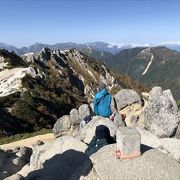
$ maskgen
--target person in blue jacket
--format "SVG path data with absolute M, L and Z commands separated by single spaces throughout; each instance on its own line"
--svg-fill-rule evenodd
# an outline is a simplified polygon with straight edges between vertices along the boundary
M 112 113 L 110 105 L 111 105 L 112 95 L 108 92 L 106 88 L 106 84 L 102 82 L 100 82 L 99 87 L 100 85 L 99 92 L 95 95 L 94 102 L 94 111 L 96 115 L 105 117 L 109 117 Z

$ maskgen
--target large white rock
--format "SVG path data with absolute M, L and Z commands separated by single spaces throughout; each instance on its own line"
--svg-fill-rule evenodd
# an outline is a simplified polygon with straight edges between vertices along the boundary
M 62 137 L 57 139 L 51 143 L 48 143 L 38 147 L 35 149 L 33 154 L 30 160 L 29 173 L 26 166 L 26 171 L 27 179 L 36 179 L 36 178 L 45 180 L 54 179 L 52 180 L 65 179 L 71 179 L 72 174 L 78 170 L 76 169 L 81 169 L 82 164 L 87 161 L 88 161 L 88 168 L 90 168 L 91 170 L 92 165 L 90 160 L 84 153 L 85 149 L 88 148 L 86 144 L 70 136 L 64 136 Z M 83 174 L 83 173 L 87 174 L 85 172 L 81 172 L 79 176 Z M 89 171 L 88 169 L 85 170 Z
M 143 129 L 136 127 L 136 128 L 139 132 L 141 135 L 141 143 L 147 146 L 152 147 L 158 149 L 163 152 L 167 154 L 175 159 L 180 163 L 180 139 L 172 138 L 159 138 L 150 132 L 144 129 Z
M 34 151 L 31 157 L 30 161 L 30 165 L 34 167 L 34 169 L 38 169 L 43 167 L 43 163 L 47 160 L 58 154 L 61 154 L 67 150 L 71 149 L 75 149 L 73 150 L 84 152 L 87 147 L 87 145 L 86 144 L 82 142 L 77 139 L 70 136 L 64 136 L 57 139 L 51 143 L 48 143 L 38 147 Z
M 54 134 L 61 134 L 70 130 L 72 123 L 72 122 L 69 115 L 65 115 L 63 116 L 57 120 L 55 124 L 54 125 L 53 130 Z
M 148 180 L 146 179 L 153 180 L 179 180 L 180 178 L 180 165 L 177 161 L 163 153 L 157 150 L 150 150 L 145 152 L 142 156 L 129 160 L 117 160 L 114 154 L 115 148 L 116 145 L 108 145 L 99 150 L 99 151 L 91 156 L 91 159 L 93 164 L 93 168 L 89 174 L 85 177 L 82 177 L 79 179 L 84 180 L 133 180 Z
M 70 112 L 70 118 L 72 122 L 73 125 L 77 125 L 80 124 L 79 114 L 78 110 L 74 108 L 74 110 L 73 108 Z
M 91 110 L 89 105 L 88 104 L 84 104 L 80 106 L 78 110 L 79 116 L 79 120 L 81 121 L 85 119 L 86 118 L 91 118 Z
M 149 95 L 150 95 L 149 101 L 145 108 L 144 109 L 144 117 L 145 127 L 153 133 L 157 135 L 159 137 L 169 137 L 173 134 L 177 127 L 179 122 L 180 122 L 180 114 L 177 107 L 175 100 L 174 100 L 170 91 L 171 90 L 161 91 L 163 90 L 159 87 L 155 87 L 150 91 Z
M 140 103 L 141 105 L 141 99 L 139 95 L 138 95 L 136 91 L 129 89 L 124 89 L 120 90 L 115 96 L 115 100 L 117 105 L 118 110 L 120 110 L 134 103 Z
M 102 125 L 103 125 L 108 127 L 110 131 L 110 135 L 113 137 L 115 137 L 117 129 L 117 127 L 114 122 L 109 119 L 110 118 L 106 118 L 99 116 L 94 116 L 92 120 L 87 124 L 85 126 L 80 132 L 80 134 L 76 137 L 79 138 L 81 140 L 82 140 L 87 143 L 90 143 L 91 140 L 95 134 L 95 130 L 97 126 Z

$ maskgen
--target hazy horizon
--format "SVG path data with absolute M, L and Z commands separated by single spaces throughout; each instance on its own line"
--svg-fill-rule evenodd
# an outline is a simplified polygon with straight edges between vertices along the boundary
M 28 0 L 24 1 L 20 0 L 2 0 L 0 3 L 0 16 L 1 24 L 0 37 L 0 42 L 5 43 L 19 47 L 29 46 L 37 42 L 45 44 L 50 44 L 70 42 L 79 43 L 95 42 L 98 41 L 119 44 L 159 44 L 165 42 L 180 42 L 180 23 L 179 19 L 180 15 L 180 1 L 174 0 L 133 0 L 119 0 L 121 1 L 113 0 L 91 0 L 93 1 L 88 0 L 84 1 L 80 0 L 59 0 L 61 1 L 53 0 Z
M 108 43 L 108 44 L 116 46 L 120 48 L 123 47 L 127 46 L 136 47 L 141 47 L 156 46 L 164 46 L 168 45 L 169 46 L 180 45 L 180 42 L 179 41 L 175 42 L 168 42 L 152 43 L 148 43 L 144 44 L 138 43 L 118 43 L 101 41 L 87 42 L 78 43 L 76 42 L 72 42 L 68 41 L 70 42 L 58 42 L 50 44 L 50 43 L 35 42 L 32 44 L 30 44 L 26 46 L 17 46 L 13 44 L 9 44 L 5 42 L 0 42 L 0 43 L 16 47 L 17 48 L 29 47 L 29 46 L 37 44 L 54 45 L 60 43 L 70 43 L 81 44 L 96 43 L 98 42 L 103 43 Z

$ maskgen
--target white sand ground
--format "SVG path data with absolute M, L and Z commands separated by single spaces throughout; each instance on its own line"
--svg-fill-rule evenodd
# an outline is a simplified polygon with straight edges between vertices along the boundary
M 44 142 L 48 142 L 54 140 L 54 138 L 55 138 L 53 133 L 48 133 L 50 134 L 40 135 L 33 137 L 29 138 L 14 142 L 8 144 L 0 145 L 0 148 L 5 150 L 9 149 L 13 149 L 17 147 L 23 147 L 21 146 L 31 147 L 36 144 L 38 140 L 40 140 Z

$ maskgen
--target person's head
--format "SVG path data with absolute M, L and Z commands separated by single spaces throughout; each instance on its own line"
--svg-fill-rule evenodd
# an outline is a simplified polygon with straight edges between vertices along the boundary
M 101 90 L 106 88 L 106 84 L 104 82 L 100 81 L 99 86 L 99 90 Z
M 108 128 L 109 127 L 107 127 L 103 125 L 99 125 L 98 127 L 97 125 L 95 132 L 95 136 L 99 139 L 104 139 L 102 138 L 109 139 L 110 137 L 110 132 Z

